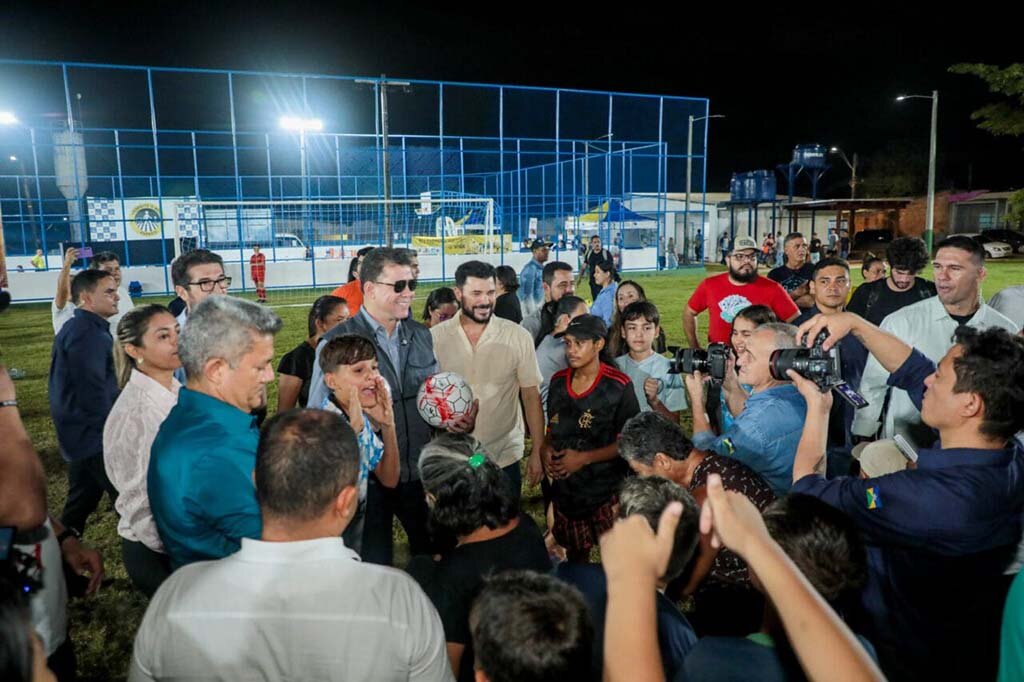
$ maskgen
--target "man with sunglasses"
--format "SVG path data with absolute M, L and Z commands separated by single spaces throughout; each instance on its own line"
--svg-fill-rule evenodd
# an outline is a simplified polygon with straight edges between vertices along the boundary
M 397 487 L 387 489 L 370 473 L 362 553 L 363 561 L 387 565 L 393 562 L 392 524 L 394 516 L 398 517 L 409 538 L 410 550 L 413 555 L 431 552 L 432 548 L 426 524 L 428 512 L 417 465 L 421 449 L 431 438 L 433 431 L 420 415 L 416 405 L 418 392 L 427 377 L 439 371 L 430 331 L 409 315 L 417 284 L 407 249 L 375 248 L 363 257 L 360 269 L 363 303 L 359 312 L 324 335 L 319 343 L 307 405 L 323 404 L 328 392 L 319 362 L 320 351 L 326 342 L 344 334 L 357 334 L 371 340 L 376 347 L 380 373 L 387 380 L 393 403 L 400 458 L 400 478 Z M 471 417 L 455 427 L 462 431 L 471 431 L 475 421 Z

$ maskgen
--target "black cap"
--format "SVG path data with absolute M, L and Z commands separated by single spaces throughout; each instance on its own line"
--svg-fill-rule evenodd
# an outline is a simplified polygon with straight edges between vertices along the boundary
M 547 242 L 540 239 L 534 239 L 530 245 L 530 250 L 532 251 L 541 248 L 550 248 L 553 246 L 553 242 Z
M 557 339 L 567 335 L 571 335 L 575 338 L 580 339 L 591 339 L 606 338 L 608 333 L 607 327 L 602 318 L 594 315 L 587 314 L 573 318 L 563 332 L 554 335 Z

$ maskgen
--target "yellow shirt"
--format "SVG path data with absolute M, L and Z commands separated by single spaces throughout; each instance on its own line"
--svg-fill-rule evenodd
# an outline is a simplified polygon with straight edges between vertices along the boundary
M 456 372 L 470 384 L 475 398 L 479 400 L 479 410 L 473 435 L 481 442 L 492 461 L 503 467 L 513 464 L 523 458 L 525 441 L 525 427 L 519 398 L 521 388 L 540 387 L 541 377 L 532 338 L 526 330 L 512 322 L 493 315 L 474 349 L 461 326 L 462 311 L 458 312 L 453 318 L 431 328 L 435 353 L 442 371 Z

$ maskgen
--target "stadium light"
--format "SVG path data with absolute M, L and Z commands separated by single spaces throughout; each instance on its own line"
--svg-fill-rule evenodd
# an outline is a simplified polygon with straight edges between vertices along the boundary
M 282 129 L 305 132 L 308 131 L 322 131 L 324 126 L 323 121 L 318 118 L 304 118 L 293 116 L 282 116 L 279 120 L 279 124 Z
M 17 118 L 13 112 L 7 111 L 0 111 L 0 124 L 7 125 L 17 125 L 19 122 Z

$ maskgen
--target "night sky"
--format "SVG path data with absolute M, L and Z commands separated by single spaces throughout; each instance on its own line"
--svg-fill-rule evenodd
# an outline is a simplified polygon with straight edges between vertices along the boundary
M 923 100 L 895 104 L 895 94 L 940 91 L 938 187 L 1004 190 L 1024 186 L 1024 139 L 995 138 L 976 129 L 969 112 L 992 99 L 978 79 L 946 73 L 950 65 L 963 60 L 1003 64 L 1024 59 L 1016 24 L 991 14 L 902 8 L 893 3 L 875 8 L 866 3 L 846 3 L 842 15 L 822 4 L 746 14 L 739 3 L 707 3 L 712 9 L 666 10 L 664 4 L 621 3 L 618 12 L 601 8 L 601 3 L 555 9 L 555 3 L 478 3 L 446 6 L 442 4 L 274 2 L 240 3 L 153 2 L 128 12 L 109 2 L 6 4 L 0 11 L 0 57 L 155 65 L 316 72 L 568 87 L 709 97 L 712 111 L 728 118 L 713 123 L 710 145 L 709 190 L 726 190 L 730 172 L 772 167 L 787 160 L 795 143 L 836 144 L 865 158 L 893 146 L 926 161 L 930 103 Z M 822 185 L 830 195 L 845 195 L 848 170 L 837 160 Z

